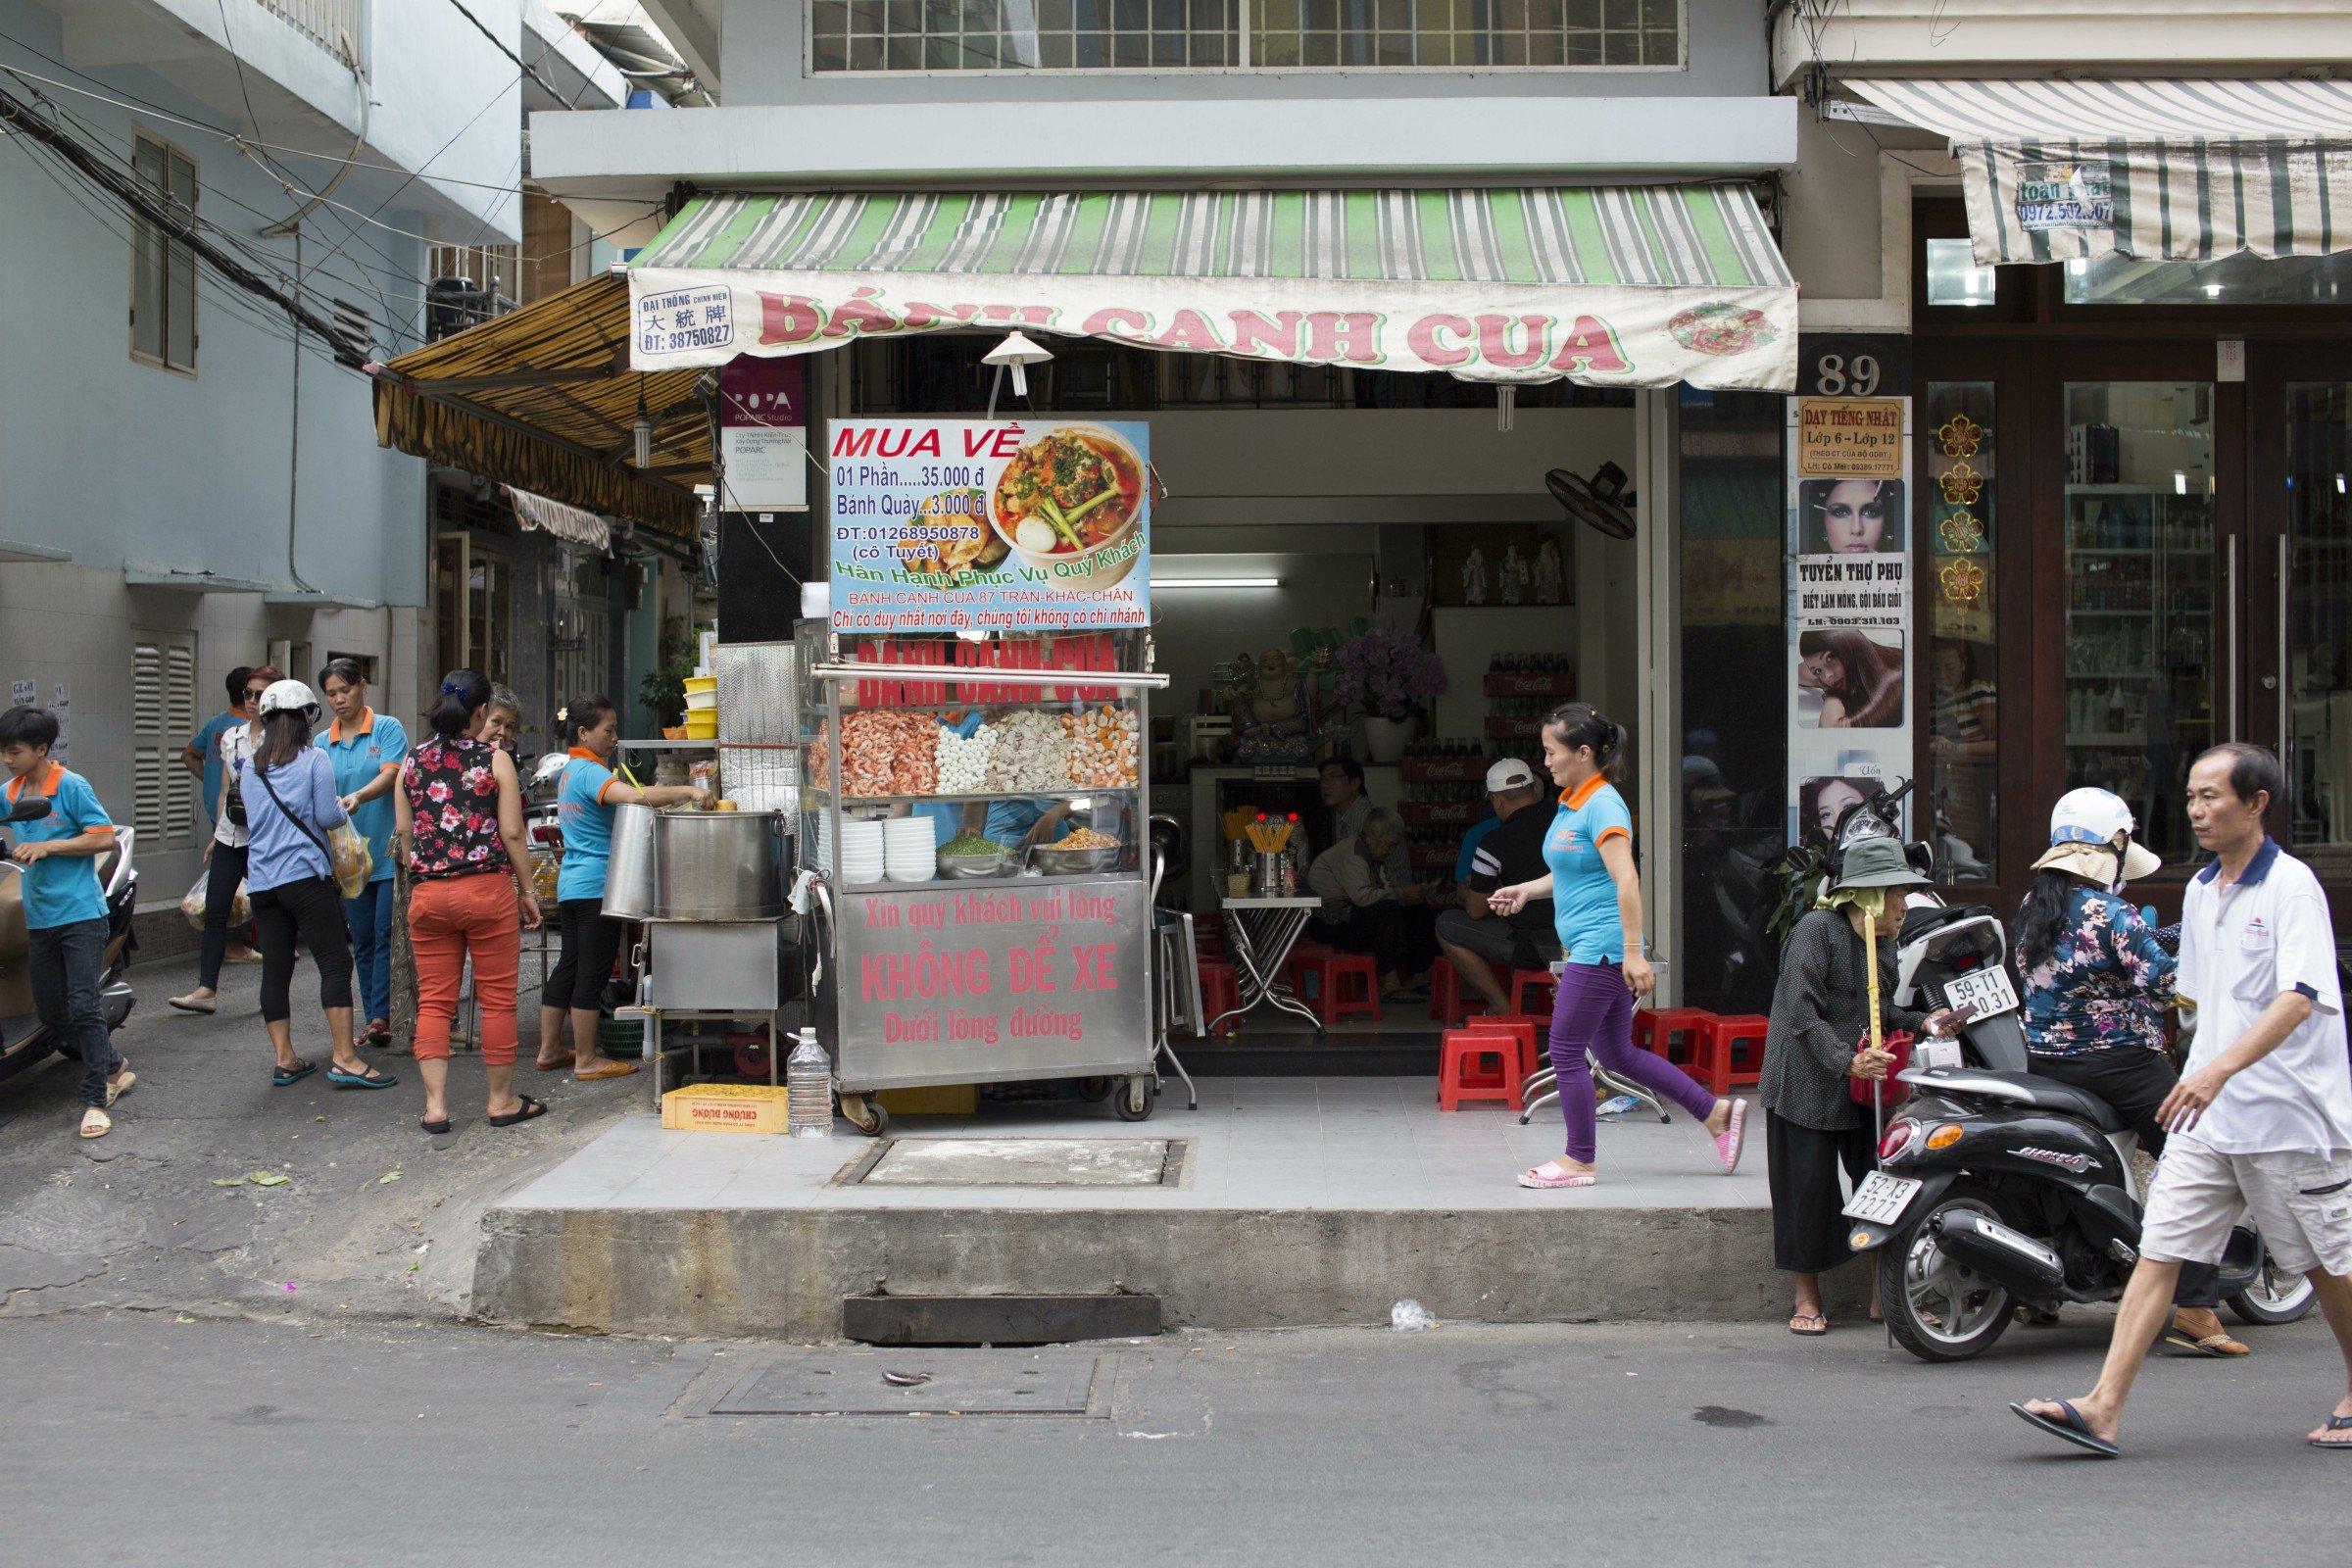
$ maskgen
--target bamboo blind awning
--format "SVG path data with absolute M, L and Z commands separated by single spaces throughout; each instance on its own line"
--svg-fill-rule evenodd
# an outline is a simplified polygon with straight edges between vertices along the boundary
M 696 388 L 703 371 L 692 368 L 643 373 L 629 369 L 629 284 L 622 276 L 606 274 L 372 368 L 378 443 L 579 507 L 691 539 L 701 508 L 691 486 L 710 482 L 712 463 L 707 404 Z M 652 466 L 642 472 L 631 464 L 640 402 L 653 428 Z

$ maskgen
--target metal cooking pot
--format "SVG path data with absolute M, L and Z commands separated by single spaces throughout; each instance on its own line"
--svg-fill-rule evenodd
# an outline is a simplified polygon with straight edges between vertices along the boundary
M 773 919 L 786 912 L 783 875 L 785 817 L 780 811 L 667 811 L 657 815 L 654 916 L 659 919 L 719 921 Z
M 612 917 L 640 920 L 651 918 L 656 910 L 657 880 L 656 810 L 641 805 L 626 804 L 614 807 L 602 913 Z

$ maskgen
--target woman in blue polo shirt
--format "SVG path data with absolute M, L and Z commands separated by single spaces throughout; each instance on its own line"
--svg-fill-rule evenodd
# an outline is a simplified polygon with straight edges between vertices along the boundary
M 404 728 L 396 718 L 374 711 L 367 703 L 368 683 L 358 661 L 339 657 L 320 670 L 320 690 L 333 716 L 323 749 L 332 766 L 335 790 L 354 829 L 366 840 L 374 865 L 363 895 L 345 902 L 361 1002 L 368 1021 L 359 1044 L 381 1047 L 390 1044 L 389 970 L 394 864 L 389 850 L 396 809 L 391 796 L 409 749 Z
M 614 811 L 619 805 L 662 806 L 684 802 L 708 806 L 711 792 L 701 787 L 660 786 L 641 789 L 616 776 L 611 765 L 618 740 L 616 710 L 610 700 L 598 695 L 558 710 L 553 734 L 569 752 L 558 788 L 558 818 L 564 842 L 558 884 L 560 958 L 543 986 L 540 1041 L 536 1065 L 543 1072 L 573 1066 L 576 1079 L 590 1081 L 634 1073 L 637 1065 L 600 1056 L 597 1036 L 603 991 L 618 952 L 623 922 L 602 913 Z M 571 1023 L 572 1053 L 562 1052 L 562 1033 L 567 1012 Z
M 1490 906 L 1507 916 L 1535 899 L 1551 898 L 1564 957 L 1548 1042 L 1567 1134 L 1564 1155 L 1519 1175 L 1520 1186 L 1535 1188 L 1584 1187 L 1595 1184 L 1595 1112 L 1588 1052 L 1610 1071 L 1679 1104 L 1708 1128 L 1724 1174 L 1736 1171 L 1743 1139 L 1746 1102 L 1719 1099 L 1660 1056 L 1635 1050 L 1632 1038 L 1632 1004 L 1650 993 L 1655 981 L 1642 939 L 1643 914 L 1633 849 L 1631 812 L 1609 779 L 1621 766 L 1627 731 L 1584 703 L 1570 703 L 1552 711 L 1542 730 L 1545 765 L 1563 794 L 1544 850 L 1550 874 L 1490 894 Z

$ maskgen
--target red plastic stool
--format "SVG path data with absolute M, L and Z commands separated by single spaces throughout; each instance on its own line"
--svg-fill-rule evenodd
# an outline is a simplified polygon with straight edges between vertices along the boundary
M 1238 1007 L 1240 1004 L 1237 972 L 1231 963 L 1204 961 L 1199 965 L 1200 987 L 1205 1015 L 1203 1023 Z M 1236 1020 L 1228 1019 L 1218 1023 L 1209 1031 L 1213 1035 L 1229 1035 L 1235 1031 Z
M 1489 1015 L 1469 1019 L 1465 1027 L 1471 1031 L 1508 1035 L 1516 1042 L 1518 1077 L 1522 1080 L 1534 1075 L 1543 1061 L 1543 1036 L 1538 1019 L 1517 1015 Z
M 1465 991 L 1459 973 L 1447 957 L 1440 956 L 1433 965 L 1430 1016 L 1440 1021 L 1442 1028 L 1459 1027 L 1469 1015 L 1486 1013 L 1489 1009 L 1486 999 L 1474 990 Z
M 1517 1072 L 1517 1042 L 1508 1034 L 1494 1030 L 1462 1029 L 1443 1032 L 1438 1101 L 1442 1111 L 1455 1110 L 1466 1101 L 1501 1101 L 1514 1110 L 1524 1108 L 1520 1089 L 1522 1075 Z
M 1294 987 L 1326 1026 L 1349 1016 L 1367 1015 L 1377 1020 L 1382 1016 L 1377 961 L 1372 956 L 1327 951 L 1293 959 L 1292 972 Z M 1300 982 L 1311 976 L 1316 982 L 1313 996 L 1307 996 Z M 1360 994 L 1351 994 L 1350 981 L 1360 981 Z
M 1523 1016 L 1548 1018 L 1554 1009 L 1553 1003 L 1557 989 L 1557 978 L 1547 969 L 1512 971 L 1509 990 L 1513 1013 Z M 1544 995 L 1542 1012 L 1531 1011 L 1528 1003 L 1529 993 L 1539 991 Z
M 1633 1039 L 1637 1048 L 1662 1056 L 1677 1065 L 1688 1067 L 1695 1057 L 1699 1034 L 1715 1016 L 1701 1008 L 1643 1008 L 1636 1010 L 1633 1020 Z M 1680 1052 L 1675 1049 L 1679 1040 Z
M 1718 1097 L 1734 1089 L 1759 1086 L 1769 1019 L 1760 1015 L 1713 1015 L 1697 1032 L 1689 1073 Z

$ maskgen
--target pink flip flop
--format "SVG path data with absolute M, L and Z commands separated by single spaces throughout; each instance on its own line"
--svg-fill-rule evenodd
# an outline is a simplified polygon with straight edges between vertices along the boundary
M 1736 1173 L 1742 1152 L 1746 1106 L 1744 1100 L 1736 1100 L 1734 1103 L 1726 1131 L 1714 1140 L 1722 1164 L 1723 1173 L 1727 1176 Z
M 1520 1187 L 1534 1189 L 1563 1189 L 1596 1185 L 1597 1178 L 1595 1174 L 1571 1172 L 1556 1161 L 1548 1161 L 1542 1165 L 1521 1173 L 1517 1179 Z

